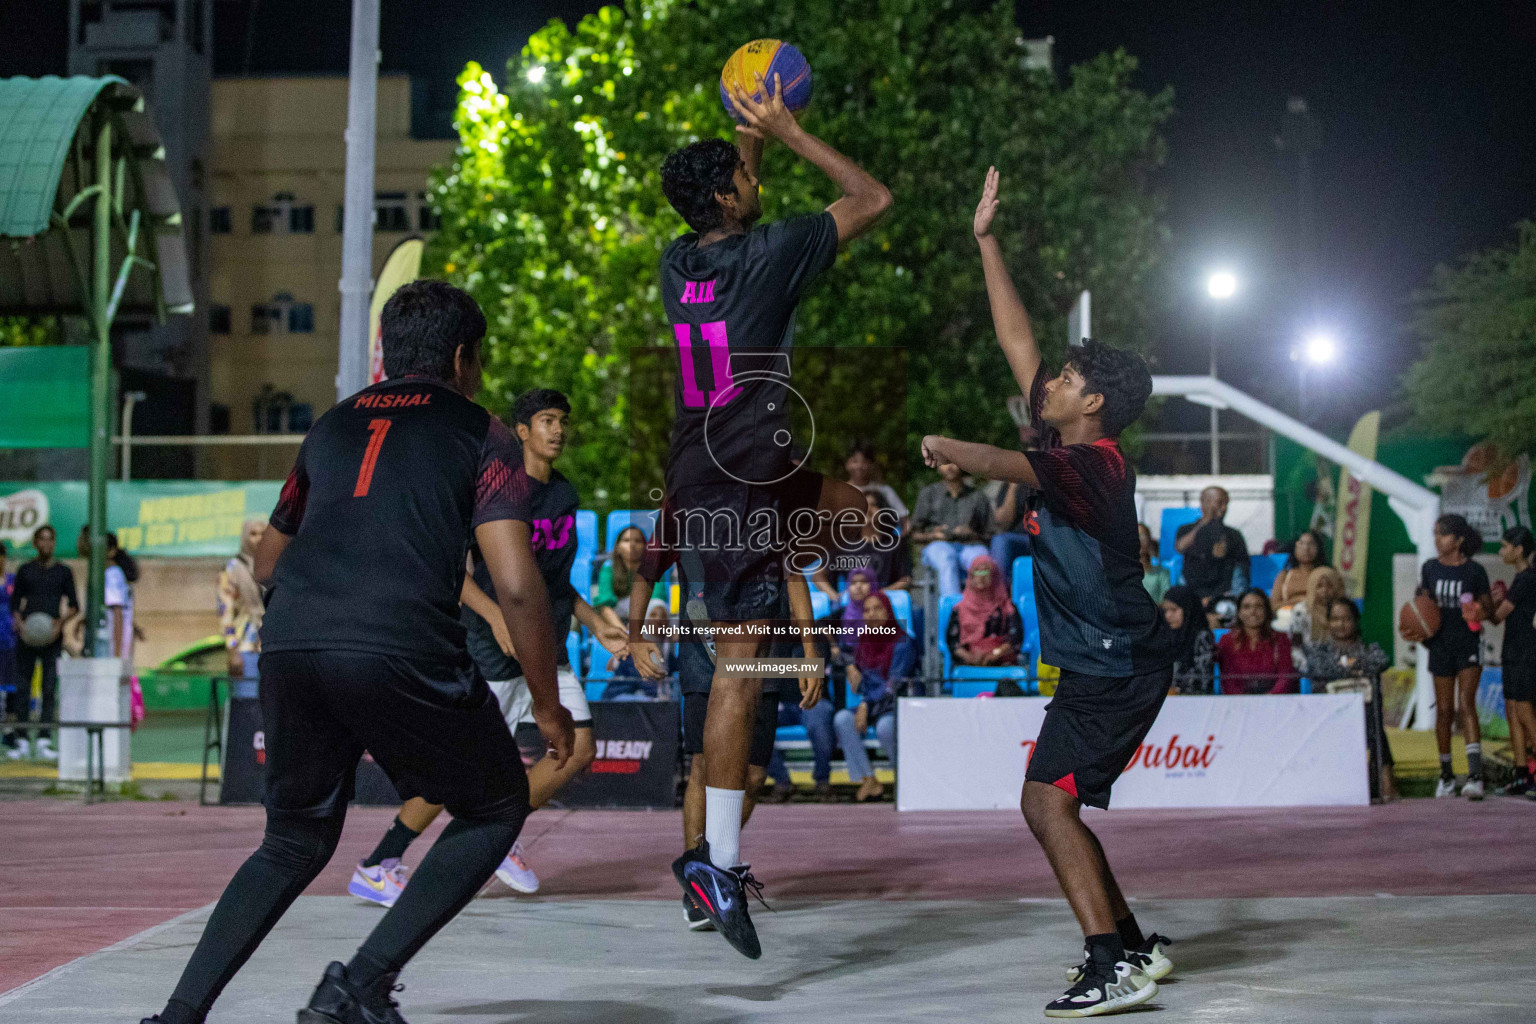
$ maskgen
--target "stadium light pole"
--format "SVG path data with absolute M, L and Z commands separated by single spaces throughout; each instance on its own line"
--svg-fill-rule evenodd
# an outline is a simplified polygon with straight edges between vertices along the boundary
M 1207 292 L 1212 300 L 1210 332 L 1210 378 L 1217 379 L 1218 310 L 1221 303 L 1232 297 L 1237 289 L 1237 279 L 1230 271 L 1220 270 L 1210 274 L 1207 280 Z M 1219 410 L 1213 404 L 1210 408 L 1210 470 L 1212 475 L 1220 475 L 1219 420 Z
M 369 309 L 372 287 L 371 271 L 375 169 L 376 103 L 378 68 L 379 0 L 353 0 L 349 68 L 349 88 L 343 223 L 340 328 L 336 382 L 338 402 L 367 386 L 369 375 L 368 340 Z

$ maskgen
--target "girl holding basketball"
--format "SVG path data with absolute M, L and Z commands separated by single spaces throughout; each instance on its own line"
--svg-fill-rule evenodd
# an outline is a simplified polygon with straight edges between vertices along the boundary
M 1432 637 L 1423 638 L 1436 693 L 1436 736 L 1440 762 L 1440 775 L 1435 797 L 1451 797 L 1457 795 L 1450 751 L 1453 723 L 1458 716 L 1466 743 L 1469 774 L 1460 794 L 1473 801 L 1484 798 L 1479 724 L 1474 703 L 1481 674 L 1481 624 L 1493 612 L 1487 571 L 1473 559 L 1483 546 L 1482 535 L 1459 514 L 1446 514 L 1437 519 L 1433 532 L 1438 556 L 1424 563 L 1419 591 L 1433 598 L 1440 609 L 1441 627 Z

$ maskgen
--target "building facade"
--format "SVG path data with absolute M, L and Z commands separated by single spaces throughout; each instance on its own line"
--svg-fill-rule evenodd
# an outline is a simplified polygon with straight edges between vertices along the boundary
M 212 82 L 208 213 L 210 370 L 209 389 L 213 405 L 212 430 L 236 434 L 301 432 L 334 402 L 339 339 L 341 258 L 348 84 L 344 76 L 217 78 Z M 454 140 L 414 138 L 410 78 L 385 75 L 378 82 L 373 271 L 376 275 L 391 249 L 406 237 L 429 236 L 437 228 L 426 194 L 430 172 L 452 159 Z M 213 448 L 202 475 L 225 479 L 269 478 L 285 472 L 297 446 Z

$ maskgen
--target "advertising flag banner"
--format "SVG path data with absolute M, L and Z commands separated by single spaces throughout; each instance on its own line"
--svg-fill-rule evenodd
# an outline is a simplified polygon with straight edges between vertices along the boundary
M 1364 597 L 1368 548 L 1372 488 L 1345 469 L 1341 469 L 1334 537 L 1334 565 L 1343 577 L 1348 597 L 1358 598 Z M 1352 430 L 1347 444 L 1350 450 L 1370 460 L 1375 461 L 1381 414 L 1373 410 L 1361 417 Z
M 408 238 L 398 244 L 387 259 L 375 285 L 369 313 L 369 383 L 374 384 L 384 379 L 382 360 L 380 321 L 383 306 L 399 287 L 418 279 L 425 242 L 419 238 Z

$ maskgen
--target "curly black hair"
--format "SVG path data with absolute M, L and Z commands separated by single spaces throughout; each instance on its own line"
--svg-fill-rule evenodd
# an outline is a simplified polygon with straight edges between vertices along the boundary
M 546 388 L 536 388 L 525 392 L 516 399 L 513 406 L 513 419 L 515 423 L 531 426 L 532 418 L 540 412 L 550 409 L 555 409 L 570 414 L 571 406 L 567 397 L 558 390 Z
M 1114 347 L 1086 337 L 1080 345 L 1072 348 L 1069 362 L 1084 379 L 1083 394 L 1100 394 L 1104 398 L 1100 413 L 1100 423 L 1106 436 L 1117 436 L 1141 415 L 1152 392 L 1151 374 L 1144 359 L 1136 353 Z
M 662 165 L 662 190 L 668 201 L 694 231 L 702 234 L 720 227 L 723 222 L 723 213 L 716 195 L 720 193 L 734 194 L 734 175 L 742 159 L 736 146 L 722 139 L 714 138 L 695 142 L 668 155 Z

